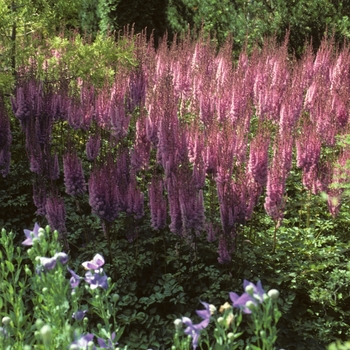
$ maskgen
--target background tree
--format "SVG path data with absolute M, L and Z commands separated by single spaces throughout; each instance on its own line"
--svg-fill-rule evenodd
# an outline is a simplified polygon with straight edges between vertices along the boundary
M 336 39 L 342 41 L 344 37 L 350 37 L 350 23 L 348 15 L 350 10 L 350 4 L 347 2 L 327 0 L 314 1 L 298 0 L 289 1 L 281 0 L 225 0 L 221 1 L 211 0 L 170 0 L 167 12 L 170 30 L 178 32 L 187 30 L 188 25 L 199 27 L 203 24 L 205 30 L 216 35 L 219 45 L 223 43 L 228 34 L 232 34 L 238 53 L 246 40 L 249 47 L 257 42 L 261 44 L 266 36 L 276 35 L 279 40 L 283 40 L 287 30 L 290 30 L 289 49 L 300 56 L 303 50 L 305 41 L 312 40 L 314 49 L 317 50 L 326 31 L 334 31 Z

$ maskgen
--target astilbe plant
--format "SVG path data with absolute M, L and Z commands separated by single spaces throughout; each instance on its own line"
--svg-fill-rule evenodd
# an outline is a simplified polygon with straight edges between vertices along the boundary
M 82 161 L 79 158 L 76 152 L 69 152 L 63 157 L 64 180 L 66 191 L 69 195 L 74 196 L 83 195 L 86 191 L 86 186 L 84 174 L 82 165 Z
M 250 219 L 262 193 L 266 190 L 265 210 L 280 225 L 284 215 L 284 194 L 293 159 L 293 149 L 296 148 L 297 166 L 302 169 L 304 187 L 315 194 L 330 190 L 329 185 L 321 175 L 323 163 L 332 162 L 337 150 L 334 136 L 344 134 L 348 128 L 349 85 L 340 77 L 349 75 L 349 46 L 334 51 L 333 42 L 325 40 L 315 56 L 308 47 L 301 60 L 297 61 L 287 55 L 287 39 L 279 46 L 275 40 L 266 40 L 262 48 L 253 50 L 251 54 L 243 49 L 235 65 L 231 58 L 232 40 L 217 51 L 209 38 L 201 36 L 194 42 L 189 35 L 169 47 L 164 42 L 155 51 L 143 36 L 131 39 L 138 68 L 116 63 L 109 83 L 94 85 L 91 79 L 76 78 L 67 67 L 67 62 L 62 63 L 67 69 L 47 75 L 50 79 L 40 80 L 34 70 L 41 63 L 33 56 L 31 67 L 21 67 L 18 72 L 18 84 L 12 100 L 13 111 L 21 126 L 26 138 L 26 147 L 31 169 L 43 182 L 58 186 L 54 181 L 59 178 L 58 157 L 70 131 L 80 133 L 86 141 L 87 159 L 95 163 L 89 179 L 89 197 L 93 212 L 106 222 L 113 222 L 121 211 L 140 218 L 143 214 L 143 203 L 149 180 L 145 173 L 162 174 L 171 232 L 179 234 L 202 226 L 204 219 L 202 207 L 206 206 L 207 190 L 212 191 L 216 184 L 218 208 L 222 227 L 220 249 L 236 235 L 236 228 Z M 69 160 L 75 158 L 67 155 L 63 160 L 67 192 L 75 195 L 83 192 L 84 187 L 79 167 L 68 166 Z M 116 163 L 115 170 L 98 170 L 109 152 Z M 161 227 L 166 220 L 163 205 L 160 214 L 151 213 L 154 226 Z M 180 168 L 194 171 L 185 181 L 179 174 Z M 52 129 L 56 133 L 61 130 L 60 138 L 52 137 Z M 73 184 L 73 171 L 79 185 Z M 206 179 L 213 182 L 207 188 Z M 161 223 L 155 224 L 155 215 Z M 225 250 L 232 251 L 232 244 Z M 41 214 L 43 206 L 39 204 Z
M 96 215 L 102 220 L 109 222 L 113 222 L 117 218 L 120 211 L 119 199 L 118 196 L 119 194 L 117 186 L 117 177 L 115 165 L 110 159 L 106 164 L 94 169 L 90 175 L 89 184 L 89 203 L 94 214 Z
M 5 107 L 3 98 L 0 93 L 0 172 L 4 178 L 9 172 L 10 168 L 11 154 L 10 150 L 12 139 L 11 131 L 10 126 L 10 121 Z

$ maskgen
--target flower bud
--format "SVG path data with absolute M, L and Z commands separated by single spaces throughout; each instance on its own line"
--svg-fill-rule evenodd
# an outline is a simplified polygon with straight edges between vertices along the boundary
M 32 270 L 31 272 L 28 266 L 29 265 L 25 265 L 24 268 L 24 270 L 27 276 L 28 275 L 30 278 L 32 275 Z
M 251 285 L 247 285 L 245 289 L 245 292 L 249 294 L 251 296 L 253 296 L 254 291 L 254 287 L 250 284 Z
M 219 310 L 220 312 L 221 313 L 222 313 L 229 309 L 232 309 L 232 306 L 227 302 L 224 303 L 226 304 L 221 305 Z
M 45 238 L 45 234 L 44 229 L 43 231 L 40 227 L 38 235 L 39 240 L 41 240 Z
M 44 324 L 43 320 L 39 318 L 39 319 L 36 320 L 35 324 L 37 328 L 37 329 L 41 329 L 42 328 Z
M 2 318 L 2 324 L 5 326 L 9 325 L 11 321 L 11 319 L 7 316 L 6 316 Z
M 112 301 L 115 303 L 119 300 L 120 296 L 116 293 L 115 292 L 112 296 Z
M 45 288 L 42 288 L 42 293 L 45 294 L 48 292 L 48 288 L 47 287 L 43 287 Z
M 268 291 L 268 296 L 273 300 L 277 300 L 279 296 L 279 291 L 275 289 L 272 289 Z
M 174 322 L 175 327 L 176 331 L 179 331 L 182 327 L 183 324 L 181 319 L 176 319 Z
M 45 325 L 41 328 L 40 332 L 43 340 L 44 345 L 49 345 L 51 341 L 52 334 L 52 330 L 50 326 L 49 325 Z
M 217 309 L 214 305 L 210 304 L 209 306 L 209 310 L 212 316 L 217 310 Z
M 234 333 L 230 332 L 227 334 L 227 339 L 228 337 L 229 341 L 231 341 L 235 340 L 235 336 Z
M 247 301 L 245 305 L 249 310 L 254 311 L 256 308 L 256 306 L 253 301 L 249 300 L 250 301 Z
M 81 348 L 77 345 L 75 344 L 71 344 L 73 345 L 70 345 L 69 349 L 72 350 L 78 350 Z
M 225 320 L 224 317 L 220 317 L 222 316 L 218 317 L 217 321 L 219 325 L 223 325 L 222 326 L 225 324 Z

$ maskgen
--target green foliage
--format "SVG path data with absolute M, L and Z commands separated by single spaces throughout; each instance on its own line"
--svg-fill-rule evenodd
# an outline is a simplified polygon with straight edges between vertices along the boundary
M 31 226 L 35 219 L 35 208 L 32 197 L 32 175 L 29 169 L 28 159 L 23 151 L 22 141 L 24 142 L 22 133 L 19 131 L 19 126 L 11 119 L 12 139 L 10 173 L 12 174 L 5 177 L 0 176 L 0 226 L 8 230 L 12 228 L 13 232 L 22 232 L 23 228 Z
M 229 1 L 220 1 L 208 0 L 204 1 L 192 0 L 183 0 L 179 1 L 170 1 L 167 11 L 170 28 L 177 32 L 187 31 L 188 24 L 200 28 L 203 22 L 205 30 L 216 36 L 219 44 L 223 43 L 228 34 L 233 36 L 238 53 L 246 42 L 249 48 L 256 43 L 262 44 L 264 38 L 275 34 L 279 40 L 283 40 L 288 30 L 290 39 L 289 44 L 291 52 L 301 55 L 306 41 L 312 39 L 313 47 L 317 49 L 327 30 L 330 32 L 334 31 L 336 37 L 341 44 L 343 39 L 349 37 L 350 22 L 348 17 L 349 5 L 343 2 L 334 2 L 327 0 L 317 1 L 298 0 L 288 1 L 283 0 L 267 1 L 247 1 L 243 0 Z

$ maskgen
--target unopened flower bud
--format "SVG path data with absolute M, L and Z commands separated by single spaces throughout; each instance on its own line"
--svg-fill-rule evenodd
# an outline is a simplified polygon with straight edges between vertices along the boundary
M 49 325 L 45 325 L 41 328 L 40 332 L 43 340 L 44 345 L 49 345 L 51 341 L 52 334 L 52 330 L 50 326 Z
M 94 342 L 93 341 L 89 341 L 87 345 L 88 346 L 88 350 L 93 350 L 94 346 Z
M 212 316 L 217 310 L 217 309 L 214 305 L 210 304 L 209 306 L 209 310 Z
M 225 324 L 225 320 L 224 317 L 218 317 L 217 322 L 219 323 L 217 324 L 224 325 Z
M 70 345 L 69 349 L 72 350 L 78 350 L 81 348 L 77 345 L 75 344 L 71 344 L 73 345 Z
M 45 234 L 44 230 L 40 229 L 39 230 L 38 236 L 39 240 L 40 240 L 44 239 L 45 235 Z
M 25 271 L 26 275 L 30 276 L 28 277 L 32 276 L 32 272 L 31 271 L 28 267 L 29 266 L 25 265 Z
M 45 288 L 42 288 L 42 293 L 45 294 L 48 292 L 48 288 L 47 287 L 43 287 Z
M 247 293 L 251 296 L 253 296 L 254 291 L 254 287 L 252 285 L 248 285 L 247 287 L 246 285 L 245 292 Z
M 120 296 L 116 293 L 115 292 L 112 296 L 112 301 L 115 303 L 119 300 Z
M 9 324 L 11 321 L 11 319 L 7 316 L 6 316 L 2 318 L 2 324 L 5 326 L 9 325 Z
M 37 328 L 37 329 L 41 329 L 42 328 L 44 324 L 43 320 L 39 318 L 39 319 L 36 320 L 35 324 Z
M 245 305 L 249 310 L 254 311 L 256 308 L 256 306 L 253 301 L 249 300 L 250 301 L 247 301 Z
M 230 332 L 227 334 L 227 339 L 228 337 L 229 341 L 233 341 L 235 338 L 235 337 L 234 333 Z
M 226 304 L 221 305 L 219 310 L 220 312 L 221 313 L 222 313 L 229 309 L 232 309 L 232 306 L 227 302 L 224 303 Z
M 272 289 L 268 291 L 268 295 L 271 299 L 276 300 L 278 299 L 279 295 L 279 291 L 275 289 Z
M 176 319 L 174 322 L 175 328 L 178 332 L 182 327 L 183 324 L 181 319 Z

